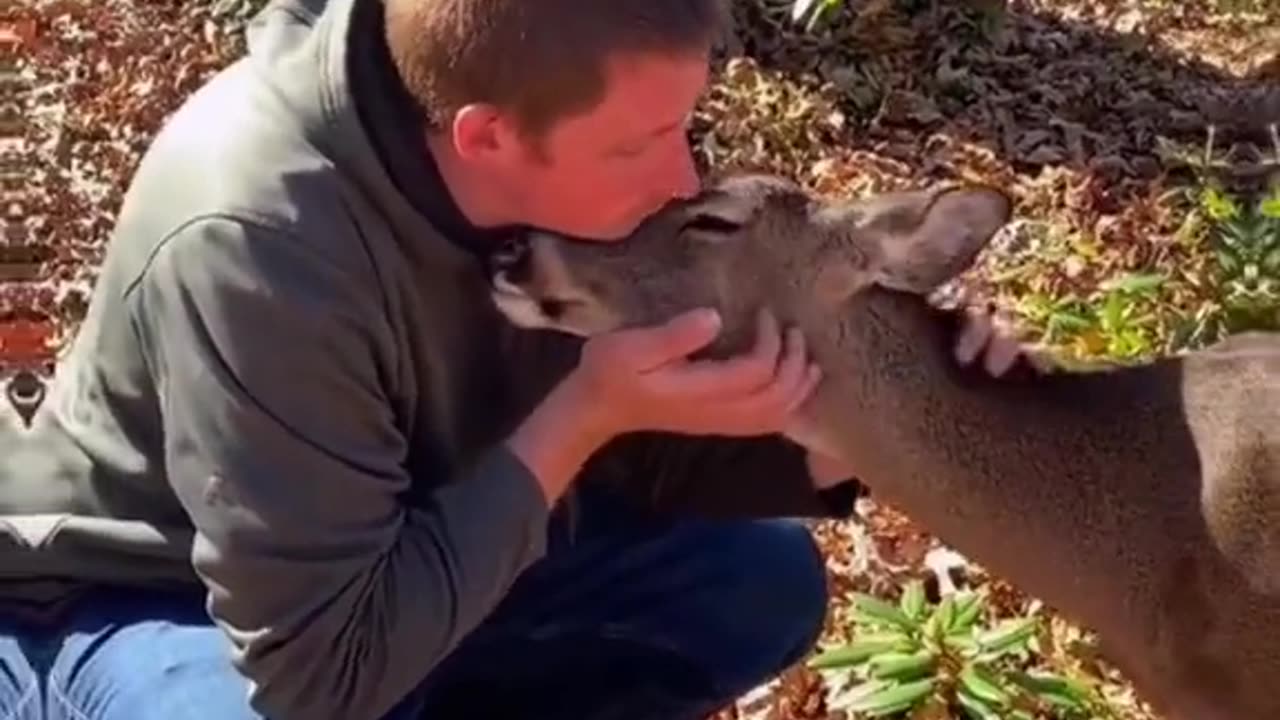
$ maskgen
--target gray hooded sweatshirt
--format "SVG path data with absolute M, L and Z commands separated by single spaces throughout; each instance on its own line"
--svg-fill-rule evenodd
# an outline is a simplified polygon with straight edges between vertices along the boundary
M 209 612 L 231 640 L 236 665 L 251 681 L 251 702 L 274 720 L 359 720 L 378 717 L 411 690 L 496 605 L 520 572 L 544 553 L 549 509 L 533 476 L 500 442 L 577 359 L 576 339 L 518 331 L 503 322 L 488 299 L 484 254 L 501 233 L 472 229 L 456 210 L 421 144 L 420 115 L 390 74 L 377 0 L 277 0 L 250 25 L 248 54 L 195 93 L 158 132 L 127 192 L 84 322 L 31 428 L 6 406 L 0 410 L 0 617 L 19 614 L 52 623 L 85 589 L 104 584 L 206 591 Z M 613 487 L 635 501 L 638 511 L 726 516 L 838 516 L 849 512 L 858 484 L 814 492 L 799 448 L 779 438 L 737 440 L 638 433 L 619 438 L 597 454 L 579 480 Z

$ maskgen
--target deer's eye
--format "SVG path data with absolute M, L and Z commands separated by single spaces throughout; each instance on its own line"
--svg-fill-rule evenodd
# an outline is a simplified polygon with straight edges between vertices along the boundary
M 741 224 L 711 213 L 701 213 L 695 215 L 684 222 L 680 229 L 682 233 L 689 230 L 695 230 L 719 234 L 731 234 L 741 229 Z

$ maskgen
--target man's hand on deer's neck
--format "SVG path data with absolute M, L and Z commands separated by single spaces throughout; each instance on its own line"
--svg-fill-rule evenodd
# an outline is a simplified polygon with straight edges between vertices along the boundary
M 981 356 L 984 369 L 993 377 L 1000 377 L 1009 371 L 1020 359 L 1024 359 L 1033 367 L 1043 372 L 1051 371 L 1053 364 L 1048 356 L 1018 342 L 1009 326 L 999 322 L 990 312 L 970 311 L 965 314 L 965 319 L 955 345 L 955 357 L 961 364 L 970 365 Z
M 1049 369 L 1047 360 L 1018 342 L 1011 330 L 996 321 L 992 314 L 984 312 L 968 312 L 955 341 L 955 357 L 960 364 L 969 365 L 981 358 L 983 368 L 994 377 L 1002 376 L 1022 357 L 1039 369 Z M 810 474 L 815 486 L 820 489 L 830 488 L 860 475 L 860 469 L 852 467 L 839 457 L 839 451 L 824 441 L 821 429 L 813 419 L 801 412 L 797 414 L 785 433 L 787 437 L 808 450 L 807 462 Z

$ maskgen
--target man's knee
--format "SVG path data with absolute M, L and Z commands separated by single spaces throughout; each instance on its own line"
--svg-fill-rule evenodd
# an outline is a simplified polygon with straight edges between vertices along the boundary
M 759 635 L 793 640 L 788 657 L 797 660 L 816 640 L 825 620 L 829 599 L 824 559 L 810 531 L 802 523 L 790 521 L 764 521 L 743 528 L 739 559 L 743 562 L 739 592 L 729 599 L 740 608 L 743 621 L 754 621 Z
M 38 691 L 39 685 L 34 671 L 27 659 L 15 635 L 8 635 L 4 629 L 0 627 L 0 720 L 31 720 L 42 717 L 40 698 Z
M 824 560 L 809 530 L 800 522 L 772 520 L 727 525 L 715 532 L 715 539 L 708 541 L 708 552 L 713 552 L 716 568 L 712 574 L 717 617 L 710 620 L 725 634 L 721 669 L 729 675 L 723 682 L 744 689 L 764 681 L 800 660 L 813 647 L 824 625 L 829 599 Z
M 198 598 L 183 599 L 103 591 L 70 622 L 69 633 L 49 671 L 46 702 L 53 718 L 108 720 L 173 720 L 177 719 L 262 720 L 247 704 L 248 682 L 232 667 L 230 642 L 203 614 Z

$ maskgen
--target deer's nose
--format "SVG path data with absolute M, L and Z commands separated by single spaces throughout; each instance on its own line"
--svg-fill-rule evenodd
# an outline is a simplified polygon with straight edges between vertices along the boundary
M 558 299 L 550 298 L 538 300 L 539 311 L 549 320 L 556 321 L 562 317 L 567 309 L 567 303 Z

